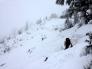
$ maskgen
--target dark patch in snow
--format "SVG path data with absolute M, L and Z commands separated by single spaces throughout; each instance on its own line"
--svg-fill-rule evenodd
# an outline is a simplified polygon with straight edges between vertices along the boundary
M 91 46 L 92 44 L 92 32 L 88 32 L 87 34 L 86 32 L 86 36 L 90 37 L 88 38 L 90 39 L 85 41 L 88 42 Z
M 71 42 L 70 38 L 66 38 L 64 43 L 65 49 L 68 49 L 69 47 L 73 47 Z
M 32 52 L 31 48 L 30 50 L 29 48 L 28 53 L 31 54 Z
M 44 61 L 45 63 L 48 59 L 48 58 L 47 56 Z
M 92 45 L 88 45 L 90 46 L 87 46 L 85 50 L 86 52 L 86 54 L 92 54 Z
M 43 35 L 41 39 L 42 41 L 46 39 L 47 38 L 46 35 Z
M 4 65 L 7 63 L 2 63 L 1 65 L 0 63 L 0 67 L 6 66 Z
M 42 37 L 42 39 L 41 37 L 42 41 L 47 38 Z
M 2 40 L 1 39 L 0 44 L 3 44 L 4 42 L 4 40 Z

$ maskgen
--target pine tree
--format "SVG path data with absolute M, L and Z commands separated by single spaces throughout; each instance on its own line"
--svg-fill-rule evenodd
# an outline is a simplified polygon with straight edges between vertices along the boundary
M 64 0 L 57 0 L 56 3 L 57 4 L 65 5 L 64 4 Z
M 66 10 L 67 12 L 66 12 L 66 15 L 64 15 L 68 17 L 71 18 L 72 16 L 74 16 L 74 25 L 78 22 L 78 18 L 77 15 L 79 12 L 82 12 L 83 15 L 80 18 L 84 19 L 84 24 L 87 24 L 90 20 L 92 20 L 92 0 L 66 0 L 66 4 L 68 4 L 69 5 L 69 8 Z M 62 3 L 64 4 L 63 2 L 65 2 L 64 0 L 62 1 L 62 0 L 57 0 L 59 2 L 55 4 L 59 4 L 59 5 L 62 5 Z M 89 14 L 87 11 L 90 10 L 90 12 L 91 14 Z M 61 3 L 62 2 L 62 3 Z
M 67 18 L 65 22 L 65 29 L 69 29 L 69 28 L 73 27 L 72 23 L 73 22 L 68 19 L 70 18 Z

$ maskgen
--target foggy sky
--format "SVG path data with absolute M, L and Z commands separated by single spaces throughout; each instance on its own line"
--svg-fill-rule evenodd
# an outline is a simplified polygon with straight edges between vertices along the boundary
M 53 3 L 55 5 L 55 0 L 0 0 L 0 36 L 3 36 L 7 34 L 16 29 L 18 29 L 23 26 L 24 26 L 25 22 L 31 22 L 36 20 L 40 18 L 40 17 L 44 17 L 50 15 L 51 13 L 55 13 L 55 12 L 60 10 L 57 9 L 55 9 L 60 7 L 54 6 L 53 7 Z

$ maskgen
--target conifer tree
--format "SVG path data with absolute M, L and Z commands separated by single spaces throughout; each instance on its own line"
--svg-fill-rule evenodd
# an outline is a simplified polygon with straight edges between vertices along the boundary
M 80 11 L 82 14 L 83 15 L 79 18 L 81 18 L 84 20 L 84 24 L 87 24 L 91 19 L 92 21 L 92 0 L 66 0 L 66 4 L 70 5 L 69 6 L 69 8 L 65 11 L 67 11 L 65 16 L 68 16 L 65 18 L 69 17 L 70 19 L 73 15 L 74 17 L 73 16 L 74 22 L 74 24 L 78 23 L 78 20 L 80 20 L 76 18 L 78 18 L 77 15 Z M 65 0 L 59 0 L 55 1 L 58 2 L 55 4 L 64 5 Z

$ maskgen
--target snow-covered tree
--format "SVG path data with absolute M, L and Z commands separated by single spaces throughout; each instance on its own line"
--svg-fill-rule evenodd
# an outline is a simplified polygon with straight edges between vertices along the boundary
M 56 3 L 57 4 L 65 5 L 64 4 L 64 0 L 57 0 Z
M 69 28 L 73 27 L 73 26 L 71 19 L 70 21 L 68 17 L 65 22 L 65 29 L 69 29 Z
M 56 3 L 57 4 L 63 5 L 65 1 L 67 5 L 68 3 L 69 7 L 67 10 L 66 15 L 67 16 L 70 18 L 73 16 L 74 16 L 74 26 L 77 22 L 78 23 L 79 18 L 80 18 L 81 21 L 85 20 L 84 21 L 83 23 L 86 24 L 92 19 L 92 0 L 65 0 L 67 1 L 61 0 L 57 0 Z M 80 17 L 78 18 L 77 15 L 79 12 L 82 12 L 82 16 Z M 61 4 L 61 2 L 62 2 L 62 3 Z

